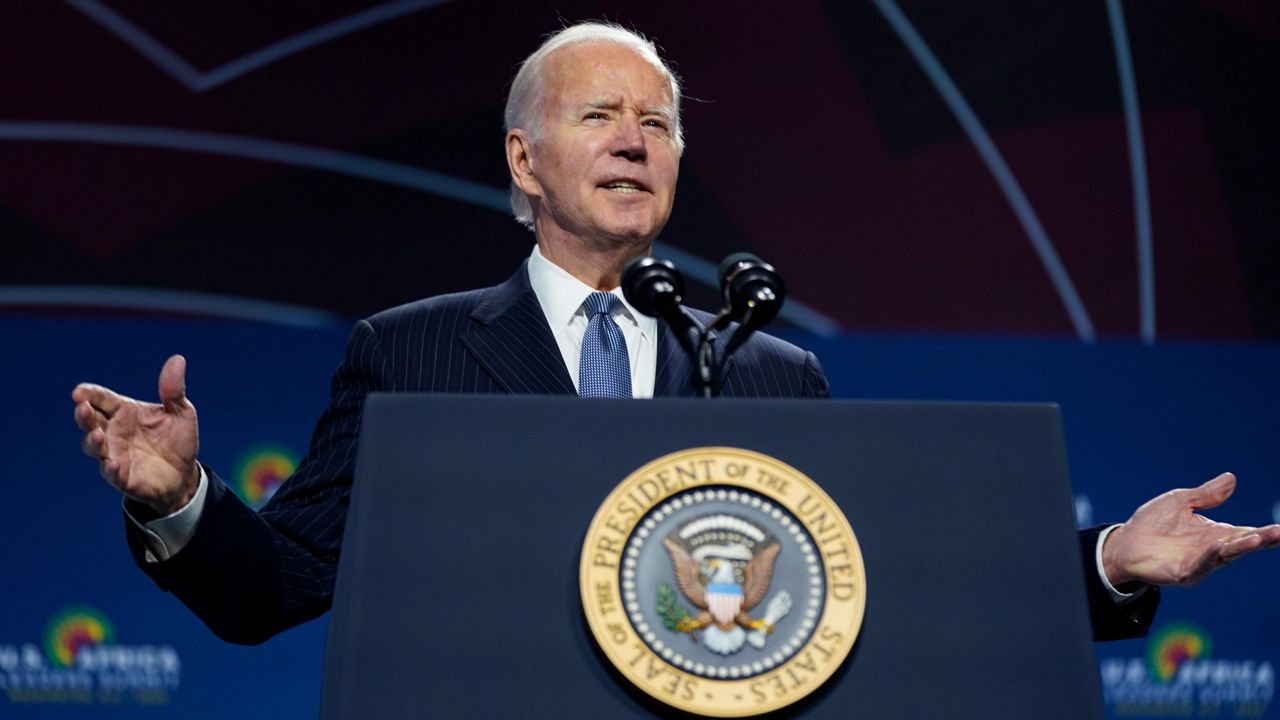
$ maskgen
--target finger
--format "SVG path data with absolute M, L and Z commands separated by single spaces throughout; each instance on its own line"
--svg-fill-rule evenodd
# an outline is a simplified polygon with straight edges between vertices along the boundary
M 180 355 L 173 355 L 167 360 L 160 373 L 158 384 L 159 397 L 167 412 L 180 412 L 186 408 L 185 381 L 186 362 L 184 357 Z
M 129 463 L 127 457 L 103 457 L 99 462 L 100 473 L 107 482 L 120 491 L 124 492 L 129 479 Z
M 97 428 L 104 428 L 107 422 L 107 418 L 101 413 L 97 411 L 87 402 L 82 402 L 76 405 L 74 415 L 77 426 L 83 431 L 88 432 Z
M 99 471 L 104 480 L 115 488 L 120 490 L 119 465 L 118 461 L 104 458 L 99 460 Z
M 1280 524 L 1259 528 L 1258 533 L 1262 538 L 1262 543 L 1264 548 L 1272 548 L 1280 546 Z
M 72 399 L 78 403 L 86 402 L 109 419 L 127 399 L 107 388 L 91 383 L 82 383 L 73 390 Z
M 94 429 L 85 435 L 81 443 L 81 449 L 87 456 L 101 460 L 106 458 L 105 447 L 105 433 L 99 429 Z
M 1230 497 L 1236 486 L 1236 477 L 1231 472 L 1226 472 L 1187 492 L 1187 502 L 1192 509 L 1205 509 L 1217 507 Z
M 1260 549 L 1264 543 L 1264 538 L 1261 534 L 1254 532 L 1225 543 L 1219 553 L 1219 560 L 1223 563 L 1232 561 L 1242 556 Z

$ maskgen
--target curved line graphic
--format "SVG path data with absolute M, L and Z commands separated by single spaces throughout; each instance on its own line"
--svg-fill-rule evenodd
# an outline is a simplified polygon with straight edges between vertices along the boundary
M 1080 340 L 1090 344 L 1095 338 L 1095 331 L 1088 314 L 1052 243 L 1016 179 L 992 140 L 952 79 L 904 14 L 892 0 L 872 0 L 913 56 L 955 116 L 998 184 L 1035 249 L 1074 326 Z
M 1149 191 L 1144 146 L 1135 77 L 1124 15 L 1119 0 L 1107 0 L 1108 16 L 1116 58 L 1126 130 L 1134 205 L 1140 312 L 1140 335 L 1145 344 L 1153 344 L 1156 338 L 1154 259 Z
M 661 243 L 655 243 L 652 251 L 654 256 L 659 256 L 671 260 L 683 274 L 712 288 L 719 288 L 718 265 L 674 247 Z M 787 297 L 779 313 L 781 317 L 808 332 L 821 337 L 833 338 L 840 335 L 841 327 L 834 319 L 800 302 Z
M 274 324 L 305 329 L 320 329 L 346 325 L 348 321 L 341 315 L 308 307 L 239 297 L 205 293 L 129 287 L 65 285 L 21 285 L 17 286 L 0 286 L 0 306 L 53 306 L 90 307 L 201 315 L 251 322 Z
M 155 148 L 245 158 L 314 169 L 365 179 L 437 195 L 503 213 L 510 212 L 507 190 L 415 167 L 341 151 L 238 135 L 149 126 L 134 126 L 65 122 L 0 121 L 0 140 L 83 143 Z M 813 334 L 831 338 L 839 333 L 839 325 L 832 319 L 798 301 L 788 299 L 779 313 L 784 319 Z M 681 265 L 687 277 L 714 288 L 719 286 L 716 265 L 665 244 L 654 244 L 654 254 L 666 256 Z
M 208 71 L 200 71 L 179 55 L 110 7 L 96 0 L 63 0 L 68 4 L 96 22 L 165 72 L 198 94 L 272 63 L 329 41 L 390 20 L 444 3 L 451 0 L 399 0 L 370 8 L 282 39 Z
M 0 139 L 53 142 L 71 142 L 155 148 L 268 161 L 281 164 L 321 170 L 401 186 L 500 211 L 508 210 L 507 192 L 487 185 L 419 168 L 360 155 L 321 148 L 239 135 L 150 126 L 131 126 L 66 122 L 18 122 L 0 121 Z
M 112 9 L 93 0 L 63 0 L 69 5 L 91 18 L 167 73 L 191 89 L 195 89 L 200 82 L 202 75 L 200 71 L 162 44 L 117 13 Z

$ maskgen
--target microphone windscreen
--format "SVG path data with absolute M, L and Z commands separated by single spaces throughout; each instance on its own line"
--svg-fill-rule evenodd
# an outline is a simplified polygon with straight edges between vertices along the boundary
M 620 281 L 624 296 L 635 309 L 646 315 L 654 317 L 665 317 L 678 311 L 684 291 L 683 278 L 670 261 L 651 257 L 640 257 L 629 261 L 623 270 Z
M 739 252 L 727 256 L 721 263 L 718 270 L 717 275 L 719 283 L 723 289 L 729 276 L 739 264 L 753 265 L 754 264 L 762 264 L 763 260 L 754 254 L 746 252 Z

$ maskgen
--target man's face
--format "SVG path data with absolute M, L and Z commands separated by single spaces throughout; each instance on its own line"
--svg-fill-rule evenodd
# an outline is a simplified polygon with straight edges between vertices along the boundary
M 539 236 L 563 232 L 588 242 L 602 240 L 651 243 L 665 225 L 673 205 L 679 160 L 674 134 L 674 103 L 669 84 L 656 68 L 631 50 L 615 43 L 581 43 L 563 47 L 548 58 L 543 86 L 544 98 L 542 125 L 531 149 L 530 165 L 535 182 L 531 195 L 537 198 L 536 224 Z

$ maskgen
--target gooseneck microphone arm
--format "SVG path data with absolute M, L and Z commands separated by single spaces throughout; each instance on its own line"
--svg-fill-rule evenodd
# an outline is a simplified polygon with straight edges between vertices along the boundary
M 706 327 L 683 306 L 684 280 L 671 261 L 647 257 L 632 259 L 621 274 L 621 285 L 625 296 L 633 308 L 646 315 L 663 319 L 669 324 L 695 364 L 694 383 L 702 397 L 710 398 L 717 395 L 724 361 L 745 343 L 752 333 L 772 320 L 778 313 L 785 298 L 785 285 L 774 267 L 748 252 L 731 255 L 722 262 L 718 273 L 725 305 Z M 713 343 L 716 331 L 725 329 L 733 322 L 739 323 L 721 355 L 717 356 Z
M 692 357 L 695 365 L 694 382 L 700 396 L 710 398 L 717 394 L 719 367 L 712 344 L 713 334 L 683 306 L 684 280 L 672 262 L 649 257 L 632 259 L 625 267 L 621 276 L 621 285 L 627 301 L 641 313 L 664 320 L 670 325 L 682 346 Z
M 723 358 L 727 358 L 743 344 L 753 333 L 776 317 L 785 299 L 786 289 L 781 277 L 769 263 L 750 253 L 738 253 L 729 256 L 721 263 L 718 274 L 726 305 L 711 326 L 715 329 L 721 329 L 736 321 L 740 324 L 726 346 Z

